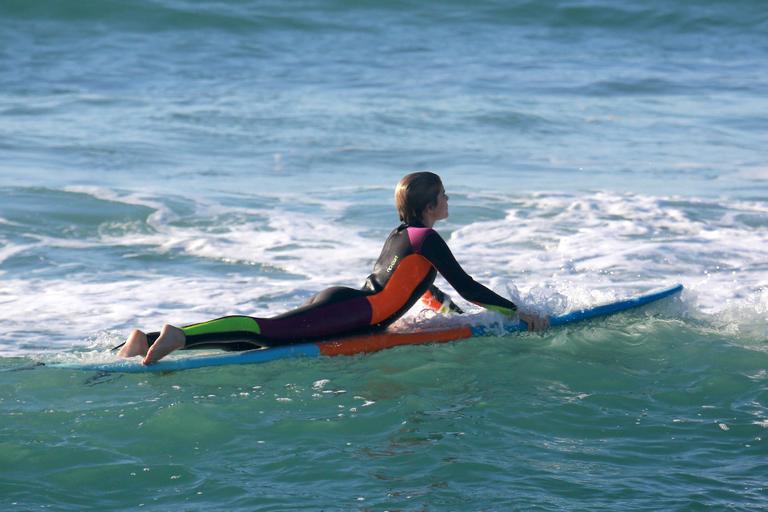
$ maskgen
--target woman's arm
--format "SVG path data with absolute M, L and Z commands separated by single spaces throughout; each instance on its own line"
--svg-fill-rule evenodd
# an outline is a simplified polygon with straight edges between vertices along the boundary
M 518 307 L 512 302 L 502 297 L 476 281 L 464 271 L 455 258 L 445 242 L 435 231 L 431 231 L 425 238 L 421 248 L 421 254 L 428 259 L 437 270 L 463 298 L 480 306 L 501 312 L 508 315 L 513 315 Z
M 499 295 L 476 281 L 466 273 L 456 260 L 443 238 L 436 231 L 431 231 L 425 238 L 421 248 L 421 254 L 429 260 L 437 270 L 463 298 L 484 308 L 500 312 L 505 315 L 512 316 L 517 313 L 517 305 L 511 301 Z M 529 330 L 541 330 L 549 326 L 547 318 L 522 313 L 518 316 L 528 325 Z

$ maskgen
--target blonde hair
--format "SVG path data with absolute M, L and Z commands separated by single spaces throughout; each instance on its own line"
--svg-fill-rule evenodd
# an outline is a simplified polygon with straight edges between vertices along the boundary
M 436 206 L 438 196 L 442 188 L 442 182 L 439 176 L 434 173 L 425 171 L 423 172 L 415 172 L 407 175 L 400 180 L 395 189 L 395 202 L 398 212 L 400 220 L 408 224 L 412 224 L 417 222 L 422 223 L 422 215 L 425 209 L 430 206 Z

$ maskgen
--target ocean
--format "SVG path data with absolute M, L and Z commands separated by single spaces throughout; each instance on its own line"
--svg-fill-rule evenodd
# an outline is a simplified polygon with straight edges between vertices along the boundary
M 611 1 L 602 0 L 486 1 L 0 0 L 0 507 L 4 510 L 170 510 L 768 510 L 768 9 L 763 0 Z M 108 361 L 131 329 L 190 323 L 230 314 L 267 316 L 287 311 L 329 285 L 361 286 L 397 220 L 392 193 L 399 178 L 416 169 L 440 173 L 450 200 L 450 217 L 436 226 L 466 270 L 478 280 L 536 313 L 559 314 L 681 282 L 684 294 L 644 309 L 550 331 L 435 345 L 403 347 L 363 356 L 287 361 L 147 375 L 111 375 L 51 368 L 39 363 Z M 394 328 L 417 329 L 455 322 L 415 307 Z M 465 302 L 439 277 L 438 282 L 476 323 L 498 323 L 504 319 Z

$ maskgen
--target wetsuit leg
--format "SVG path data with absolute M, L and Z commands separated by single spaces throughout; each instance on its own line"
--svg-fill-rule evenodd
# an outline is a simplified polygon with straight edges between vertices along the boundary
M 181 328 L 186 336 L 185 348 L 189 349 L 214 347 L 232 350 L 245 350 L 265 346 L 283 345 L 335 335 L 354 333 L 370 329 L 371 309 L 365 291 L 342 287 L 333 287 L 325 290 L 314 296 L 300 307 L 272 318 L 261 318 L 245 316 L 228 316 L 201 323 L 188 325 Z M 153 344 L 159 336 L 158 332 L 147 333 L 149 345 Z
M 339 286 L 335 286 L 324 290 L 311 297 L 303 304 L 299 307 L 295 309 L 274 317 L 273 319 L 289 318 L 309 311 L 313 309 L 350 299 L 366 296 L 370 294 L 362 290 Z
M 242 350 L 255 348 L 263 345 L 259 323 L 262 319 L 245 316 L 226 316 L 220 318 L 200 323 L 187 325 L 180 328 L 186 336 L 185 348 L 205 348 L 214 347 L 232 350 Z M 159 338 L 159 332 L 147 333 L 147 339 L 150 346 Z
M 366 291 L 343 287 L 333 287 L 320 292 L 299 308 L 275 317 L 261 320 L 262 334 L 270 346 L 288 344 L 303 340 L 308 340 L 343 334 L 349 334 L 372 329 L 370 324 L 372 313 L 370 304 L 366 297 L 370 294 Z

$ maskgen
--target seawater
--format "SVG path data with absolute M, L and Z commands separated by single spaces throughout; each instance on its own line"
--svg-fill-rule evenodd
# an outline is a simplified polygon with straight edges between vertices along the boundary
M 514 2 L 258 2 L 161 0 L 53 2 L 2 0 L 0 8 L 0 501 L 3 510 L 530 510 L 756 510 L 768 508 L 768 354 L 768 171 L 764 149 L 768 140 L 768 10 L 762 1 L 618 2 L 590 1 Z M 153 375 L 103 375 L 46 368 L 38 362 L 106 361 L 131 328 L 198 321 L 228 314 L 276 315 L 330 285 L 360 286 L 396 220 L 392 189 L 403 173 L 422 168 L 440 173 L 450 197 L 450 218 L 437 226 L 465 268 L 479 280 L 538 313 L 556 314 L 680 282 L 687 287 L 681 297 L 639 311 L 539 334 L 394 349 L 367 356 L 289 361 Z M 454 323 L 414 307 L 394 328 L 407 329 Z M 493 324 L 504 320 L 464 302 L 439 280 L 476 323 Z

